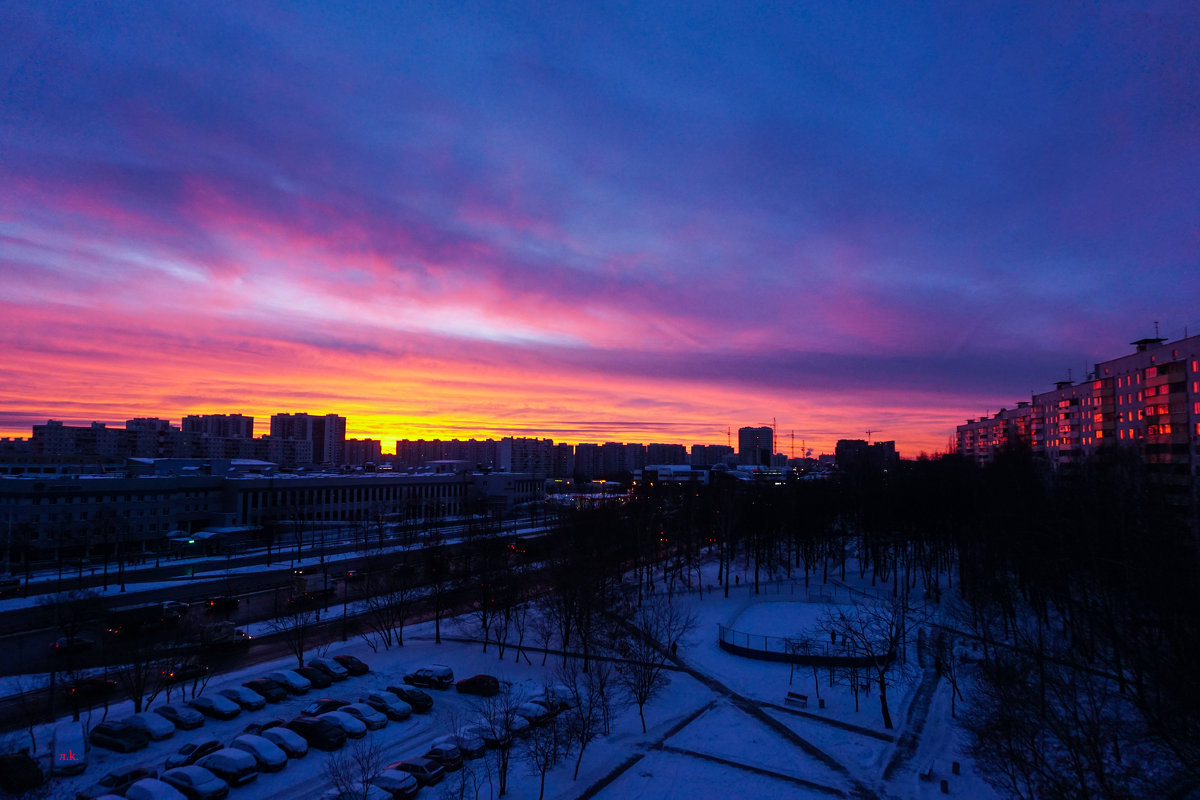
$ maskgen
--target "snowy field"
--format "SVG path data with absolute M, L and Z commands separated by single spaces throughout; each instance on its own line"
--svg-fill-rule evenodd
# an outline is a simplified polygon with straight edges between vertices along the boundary
M 817 624 L 823 608 L 820 603 L 805 603 L 795 591 L 756 596 L 743 584 L 723 598 L 719 590 L 675 597 L 694 611 L 698 625 L 678 646 L 679 669 L 671 670 L 669 685 L 645 707 L 648 732 L 643 735 L 636 705 L 622 706 L 610 735 L 590 743 L 574 780 L 575 753 L 546 773 L 545 798 L 676 798 L 680 800 L 831 797 L 942 798 L 939 782 L 947 779 L 949 796 L 990 800 L 997 796 L 975 774 L 970 759 L 960 754 L 960 734 L 951 722 L 948 687 L 916 669 L 889 694 L 896 730 L 884 730 L 876 693 L 861 698 L 858 712 L 846 686 L 830 686 L 827 673 L 730 655 L 717 646 L 718 624 L 767 635 L 792 636 Z M 444 643 L 434 644 L 432 622 L 405 629 L 405 646 L 375 653 L 361 639 L 334 645 L 327 652 L 356 654 L 371 666 L 372 673 L 225 721 L 208 720 L 198 731 L 180 732 L 133 755 L 92 748 L 84 775 L 55 779 L 48 797 L 67 800 L 114 768 L 137 764 L 158 766 L 185 742 L 207 735 L 228 742 L 253 720 L 295 716 L 316 696 L 351 700 L 401 681 L 406 671 L 428 663 L 448 664 L 459 678 L 485 672 L 512 683 L 512 691 L 530 696 L 558 680 L 554 673 L 561 660 L 552 653 L 543 667 L 542 651 L 508 649 L 500 662 L 494 643 L 486 653 L 473 641 L 468 620 L 443 622 Z M 369 733 L 389 761 L 423 754 L 432 740 L 477 717 L 473 699 L 451 692 L 434 692 L 435 710 Z M 262 775 L 255 783 L 230 793 L 234 800 L 315 800 L 330 786 L 322 773 L 327 756 L 315 750 L 278 773 Z M 422 789 L 420 797 L 496 797 L 495 775 L 488 756 L 451 775 L 439 786 Z M 539 794 L 539 778 L 515 746 L 506 798 L 534 800 Z M 295 663 L 292 658 L 211 679 L 206 694 Z M 789 690 L 809 695 L 809 707 L 802 712 L 783 703 Z M 109 707 L 106 718 L 118 719 L 132 713 L 129 702 Z M 49 726 L 37 732 L 38 751 L 48 756 Z M 29 744 L 27 734 L 8 734 L 8 749 Z M 98 708 L 82 721 L 94 726 L 105 713 Z M 933 781 L 920 780 L 918 773 L 933 767 Z M 898 745 L 906 735 L 907 757 L 898 756 Z M 961 762 L 961 775 L 950 772 L 953 761 Z

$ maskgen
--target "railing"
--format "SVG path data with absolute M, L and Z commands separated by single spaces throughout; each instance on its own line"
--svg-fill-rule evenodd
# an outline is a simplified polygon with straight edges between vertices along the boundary
M 890 661 L 894 657 L 893 653 L 877 655 L 853 649 L 844 643 L 836 644 L 807 637 L 784 637 L 756 634 L 740 631 L 718 624 L 719 634 L 719 647 L 732 654 L 753 659 L 806 665 L 827 666 L 871 666 L 882 660 Z

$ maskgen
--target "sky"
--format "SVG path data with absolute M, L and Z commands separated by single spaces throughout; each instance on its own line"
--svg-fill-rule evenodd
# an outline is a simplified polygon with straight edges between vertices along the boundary
M 902 456 L 944 450 L 956 424 L 1028 398 L 1155 333 L 1174 339 L 1200 328 L 1200 14 L 1194 3 L 392 3 L 43 3 L 0 5 L 0 435 L 23 436 L 50 417 L 72 424 L 220 412 L 253 413 L 261 435 L 272 412 L 344 413 L 350 435 L 394 439 L 540 435 L 563 441 L 725 443 L 728 428 L 775 423 L 783 452 L 831 452 L 837 438 L 895 439 Z

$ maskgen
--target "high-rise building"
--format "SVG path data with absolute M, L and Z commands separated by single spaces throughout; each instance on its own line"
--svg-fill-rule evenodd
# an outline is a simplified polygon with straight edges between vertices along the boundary
M 345 463 L 354 466 L 361 466 L 367 463 L 378 464 L 382 459 L 381 441 L 367 438 L 363 439 L 352 438 L 345 441 Z
M 501 470 L 508 472 L 530 473 L 544 477 L 551 474 L 553 461 L 553 441 L 549 439 L 541 439 L 514 437 L 505 437 L 499 441 L 497 466 Z
M 1135 450 L 1147 463 L 1173 475 L 1200 475 L 1200 335 L 1171 342 L 1157 337 L 1134 341 L 1135 352 L 1097 364 L 1083 382 L 1059 381 L 1053 390 L 1034 395 L 1028 403 L 1020 402 L 1015 412 L 1003 412 L 989 420 L 970 420 L 956 429 L 956 452 L 981 464 L 990 462 L 1001 447 L 1020 441 L 1056 468 L 1074 465 L 1105 448 L 1118 447 Z
M 738 434 L 739 448 L 738 446 L 739 462 L 744 465 L 765 466 L 770 466 L 773 449 L 773 431 L 770 426 L 762 427 L 744 427 L 739 429 Z
M 277 414 L 271 416 L 271 434 L 273 438 L 291 439 L 311 442 L 313 463 L 341 466 L 345 461 L 345 447 L 346 419 L 336 414 L 316 415 L 301 412 Z
M 725 463 L 725 457 L 734 455 L 734 449 L 728 445 L 714 445 L 694 444 L 691 448 L 690 460 L 681 463 L 689 463 L 693 467 L 708 467 Z
M 254 418 L 250 416 L 239 414 L 206 414 L 202 415 L 189 415 L 183 418 L 181 427 L 184 433 L 197 433 L 205 436 L 253 438 Z

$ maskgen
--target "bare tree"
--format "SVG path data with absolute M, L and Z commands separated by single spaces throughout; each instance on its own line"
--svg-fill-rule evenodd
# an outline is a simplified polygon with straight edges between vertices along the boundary
M 548 724 L 531 727 L 529 735 L 523 741 L 523 753 L 531 775 L 540 776 L 538 800 L 543 800 L 544 796 L 546 773 L 557 765 L 563 755 L 561 732 L 556 718 L 552 718 Z
M 576 781 L 585 749 L 601 732 L 605 723 L 606 686 L 604 680 L 599 678 L 598 673 L 610 670 L 608 662 L 593 662 L 588 672 L 582 672 L 578 660 L 572 659 L 555 671 L 559 685 L 547 691 L 552 692 L 566 691 L 567 696 L 553 698 L 567 704 L 568 708 L 563 712 L 566 734 L 579 746 L 572 779 Z
M 323 768 L 323 775 L 332 784 L 343 800 L 367 800 L 371 781 L 383 768 L 386 762 L 382 747 L 376 738 L 369 737 L 357 740 L 348 746 L 329 754 Z
M 864 666 L 870 669 L 879 690 L 882 717 L 885 728 L 891 730 L 893 726 L 887 699 L 887 687 L 896 681 L 902 670 L 902 650 L 908 643 L 911 632 L 909 621 L 911 612 L 902 598 L 890 596 L 862 595 L 857 603 L 849 608 L 838 606 L 822 614 L 822 626 L 833 634 L 842 643 L 845 653 L 862 659 Z
M 387 651 L 392 645 L 403 646 L 403 629 L 410 613 L 415 594 L 411 570 L 406 564 L 397 564 L 381 574 L 374 571 L 369 575 L 369 582 L 364 603 L 366 607 L 366 630 L 361 637 L 374 649 L 378 641 Z
M 474 706 L 479 713 L 480 724 L 490 739 L 501 744 L 491 752 L 490 757 L 493 761 L 497 782 L 497 797 L 503 797 L 506 793 L 511 754 L 511 734 L 516 716 L 516 709 L 522 701 L 521 696 L 506 690 L 492 696 L 477 699 Z
M 617 662 L 616 669 L 619 682 L 638 707 L 644 734 L 647 730 L 644 712 L 645 704 L 668 683 L 666 666 L 681 638 L 694 630 L 696 623 L 695 616 L 661 595 L 646 600 L 634 613 L 629 623 L 630 635 L 622 642 L 624 658 Z
M 289 603 L 277 618 L 268 623 L 269 629 L 280 634 L 290 653 L 296 656 L 299 666 L 303 666 L 305 654 L 312 644 L 313 630 L 317 622 L 317 614 L 315 610 L 296 603 Z

